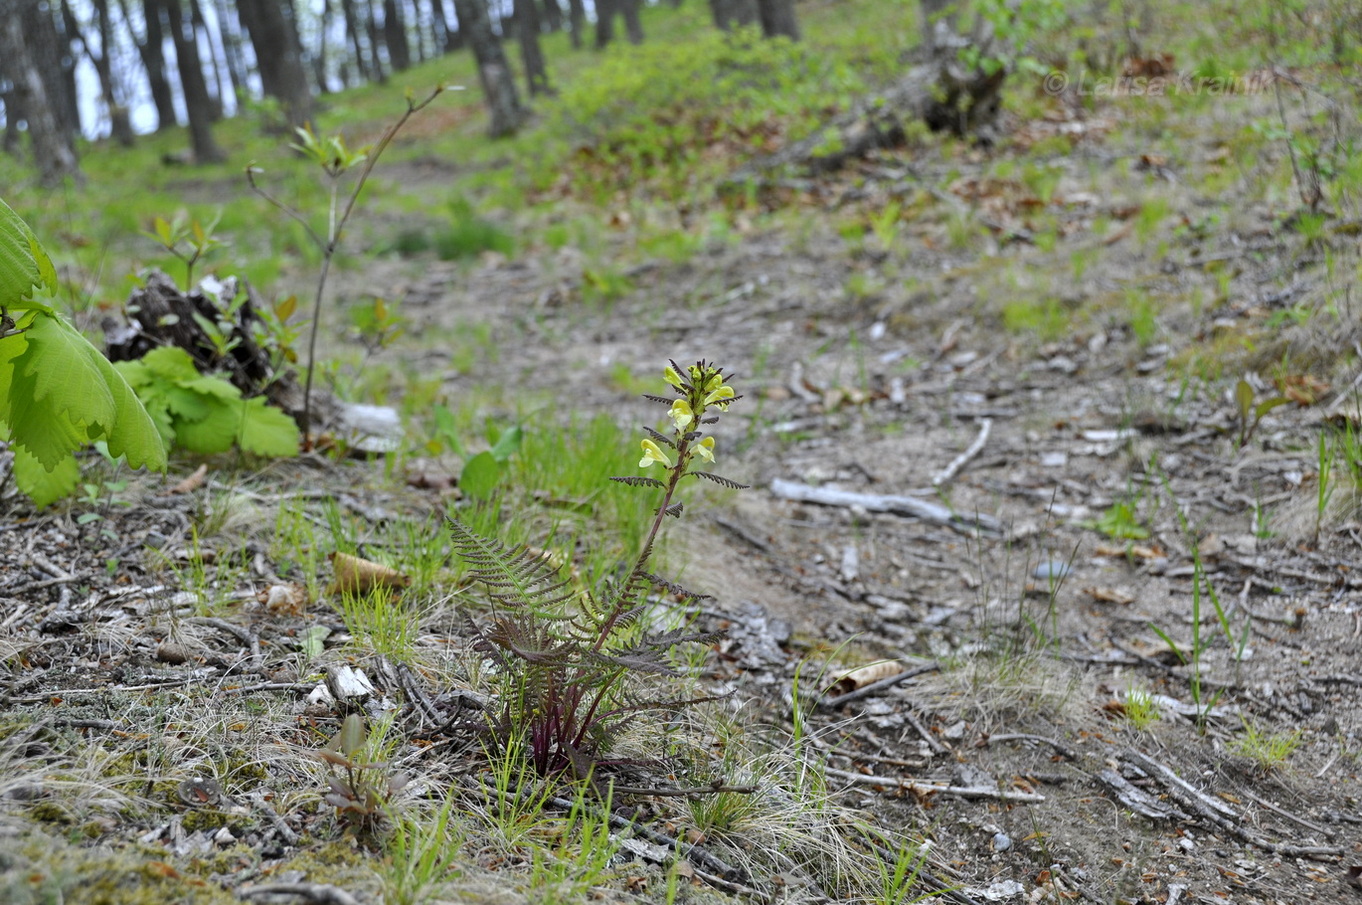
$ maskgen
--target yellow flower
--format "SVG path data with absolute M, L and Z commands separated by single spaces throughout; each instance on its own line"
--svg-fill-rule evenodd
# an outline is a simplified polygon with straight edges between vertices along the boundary
M 671 365 L 664 368 L 664 377 L 665 381 L 675 387 L 682 387 L 682 381 L 679 375 Z
M 641 441 L 641 446 L 643 450 L 643 456 L 639 463 L 639 467 L 648 467 L 654 462 L 660 463 L 666 467 L 671 467 L 672 463 L 669 457 L 659 447 L 655 442 L 649 439 L 645 439 Z
M 692 408 L 686 400 L 682 399 L 677 399 L 673 404 L 668 414 L 675 425 L 677 431 L 684 431 L 691 424 L 694 419 Z
M 713 437 L 705 437 L 696 445 L 695 450 L 700 457 L 711 463 L 715 462 L 714 455 L 715 441 Z
M 706 385 L 707 394 L 704 400 L 705 406 L 714 405 L 720 409 L 726 411 L 728 407 L 729 401 L 735 398 L 735 392 L 730 386 L 721 384 L 710 391 L 708 382 Z

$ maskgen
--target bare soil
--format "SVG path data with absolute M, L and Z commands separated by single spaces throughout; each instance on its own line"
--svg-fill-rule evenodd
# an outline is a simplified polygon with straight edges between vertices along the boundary
M 823 186 L 776 219 L 733 219 L 736 232 L 681 263 L 625 256 L 632 291 L 608 304 L 582 300 L 583 256 L 569 248 L 460 267 L 385 265 L 353 282 L 401 299 L 411 338 L 384 355 L 445 375 L 449 397 L 491 386 L 636 423 L 655 414 L 610 375 L 619 367 L 648 378 L 667 360 L 709 359 L 732 371 L 743 398 L 721 427 L 719 471 L 753 488 L 690 506 L 672 548 L 711 551 L 685 564 L 684 581 L 712 595 L 704 618 L 732 629 L 705 666 L 705 677 L 776 721 L 789 719 L 791 679 L 891 659 L 914 675 L 872 694 L 839 700 L 843 685 L 818 697 L 814 721 L 845 803 L 932 840 L 931 870 L 958 902 L 1344 902 L 1357 898 L 1362 839 L 1357 760 L 1362 747 L 1362 580 L 1354 568 L 1362 534 L 1342 462 L 1327 509 L 1317 521 L 1317 437 L 1325 409 L 1349 401 L 1354 360 L 1312 369 L 1333 387 L 1315 404 L 1276 408 L 1242 446 L 1233 383 L 1289 349 L 1349 348 L 1349 330 L 1308 325 L 1255 332 L 1260 351 L 1213 352 L 1220 372 L 1197 377 L 1194 356 L 1217 336 L 1263 326 L 1272 311 L 1329 293 L 1318 257 L 1251 200 L 1213 199 L 1227 214 L 1210 232 L 1174 232 L 1206 200 L 1114 162 L 1139 155 L 1078 148 L 1049 207 L 1069 229 L 1053 253 L 1008 238 L 1028 222 L 1006 185 L 977 199 L 943 174 L 987 180 L 988 156 L 968 151 L 949 161 L 886 154 Z M 302 719 L 329 719 L 303 703 L 309 686 L 278 653 L 301 616 L 246 607 L 220 624 L 197 622 L 173 635 L 159 614 L 178 592 L 176 575 L 149 570 L 147 547 L 184 547 L 196 496 L 166 497 L 148 483 L 136 509 L 104 506 L 101 518 L 79 524 L 80 506 L 33 514 L 11 495 L 0 518 L 0 650 L 5 666 L 0 724 L 23 735 L 28 766 L 1 780 L 0 849 L 18 850 L 41 832 L 80 844 L 167 846 L 157 864 L 185 858 L 161 820 L 124 820 L 118 808 L 63 815 L 42 811 L 42 757 L 57 744 L 31 726 L 73 742 L 171 730 L 142 726 L 134 692 L 226 683 L 255 638 L 264 648 L 248 682 L 277 684 Z M 251 484 L 264 510 L 315 488 L 342 490 L 352 513 L 439 507 L 439 499 L 386 482 L 382 466 L 309 459 L 270 470 Z M 1004 328 L 999 269 L 1016 262 L 1020 274 L 1065 274 L 1076 248 L 1094 249 L 1095 263 L 1055 294 L 1074 316 L 1052 339 Z M 772 491 L 776 479 L 867 494 L 913 496 L 959 516 L 951 525 L 863 507 L 792 502 Z M 262 820 L 248 835 L 262 861 L 223 866 L 214 882 L 230 890 L 268 874 L 262 865 L 307 842 L 306 828 L 275 802 L 294 839 Z M 913 198 L 891 248 L 843 238 L 835 224 L 890 197 Z M 1138 337 L 1123 313 L 1099 300 L 1132 284 L 1162 299 L 1157 335 Z M 1176 199 L 1155 241 L 1140 241 L 1121 217 L 1132 195 L 1151 190 Z M 491 341 L 470 370 L 452 365 L 455 333 L 489 324 Z M 818 901 L 820 891 L 776 875 L 747 878 L 773 900 Z M 248 604 L 277 572 L 261 545 L 236 590 Z M 947 224 L 963 210 L 1001 227 L 952 241 Z M 145 754 L 124 767 L 149 777 L 135 794 L 156 799 L 155 758 Z M 1228 295 L 1218 296 L 1206 259 L 1217 257 L 1236 269 Z M 1149 694 L 1159 717 L 1137 728 L 1130 694 Z M 945 481 L 932 481 L 987 430 L 985 443 Z M 1096 169 L 1107 192 L 1079 192 L 1078 174 Z M 1276 759 L 1263 751 L 1270 738 L 1298 742 Z M 375 891 L 355 880 L 356 899 L 377 902 Z M 1259 399 L 1274 393 L 1269 378 L 1256 378 Z M 1090 231 L 1098 217 L 1116 225 L 1102 236 Z

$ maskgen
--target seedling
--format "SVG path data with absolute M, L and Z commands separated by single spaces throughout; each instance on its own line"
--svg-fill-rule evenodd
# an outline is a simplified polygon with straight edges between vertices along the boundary
M 372 835 L 391 815 L 391 800 L 409 783 L 409 777 L 388 772 L 386 763 L 360 761 L 359 756 L 382 742 L 382 732 L 377 739 L 371 739 L 359 714 L 353 713 L 345 717 L 340 732 L 316 756 L 323 762 L 338 768 L 340 772 L 328 778 L 329 791 L 324 795 L 325 801 L 334 806 L 338 817 L 346 826 L 361 835 Z
M 141 233 L 154 240 L 185 264 L 185 290 L 193 286 L 193 271 L 197 262 L 223 243 L 213 235 L 221 215 L 216 216 L 205 225 L 196 220 L 189 220 L 182 210 L 169 221 L 160 216 L 154 217 L 152 229 Z
M 446 89 L 444 85 L 436 87 L 423 101 L 416 102 L 410 93 L 406 99 L 407 109 L 383 134 L 372 148 L 350 149 L 340 136 L 318 137 L 309 127 L 297 130 L 298 141 L 290 146 L 317 165 L 322 172 L 328 187 L 327 224 L 324 232 L 317 232 L 301 211 L 284 203 L 258 185 L 255 178 L 263 172 L 252 163 L 244 171 L 251 189 L 276 208 L 301 225 L 322 256 L 310 322 L 302 418 L 305 445 L 311 446 L 311 394 L 316 363 L 316 342 L 329 271 L 361 193 L 378 160 L 394 138 L 412 116 L 430 104 Z M 342 199 L 340 182 L 351 170 L 359 170 L 349 195 Z
M 1241 377 L 1235 387 L 1234 396 L 1238 412 L 1239 430 L 1237 448 L 1243 448 L 1260 425 L 1262 419 L 1268 412 L 1287 403 L 1289 400 L 1282 396 L 1274 396 L 1255 403 L 1255 390 L 1247 379 Z

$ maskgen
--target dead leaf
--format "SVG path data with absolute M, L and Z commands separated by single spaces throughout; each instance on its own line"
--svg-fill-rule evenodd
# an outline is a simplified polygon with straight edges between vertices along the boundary
M 840 695 L 863 687 L 877 681 L 898 674 L 903 671 L 903 665 L 897 660 L 885 660 L 876 662 L 868 665 L 845 671 L 835 677 L 831 686 Z
M 301 615 L 307 604 L 307 597 L 305 588 L 296 584 L 277 584 L 269 586 L 257 595 L 257 600 L 271 612 L 277 614 L 295 616 Z
M 336 551 L 328 556 L 332 563 L 335 577 L 329 591 L 333 593 L 364 593 L 379 588 L 398 590 L 408 587 L 411 583 L 410 577 L 389 567 L 348 554 Z
M 204 485 L 208 472 L 208 467 L 206 463 L 200 465 L 194 472 L 176 484 L 169 490 L 169 494 L 186 494 L 198 489 Z
M 1135 600 L 1134 595 L 1119 589 L 1098 587 L 1089 587 L 1084 589 L 1095 601 L 1123 605 L 1128 605 Z
M 1304 407 L 1316 404 L 1330 389 L 1330 385 L 1326 381 L 1308 374 L 1280 376 L 1276 382 L 1280 392 L 1286 398 Z

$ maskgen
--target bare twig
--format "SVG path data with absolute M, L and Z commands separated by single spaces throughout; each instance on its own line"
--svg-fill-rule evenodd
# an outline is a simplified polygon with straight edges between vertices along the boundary
M 908 790 L 918 794 L 943 794 L 969 799 L 997 799 L 1009 802 L 1040 803 L 1046 800 L 1045 795 L 997 788 L 950 786 L 916 782 L 900 778 L 861 774 L 824 767 L 826 774 L 857 785 L 870 785 Z
M 993 420 L 989 418 L 982 418 L 980 424 L 978 433 L 974 441 L 958 456 L 933 478 L 931 483 L 933 487 L 939 488 L 952 481 L 965 465 L 982 451 L 988 440 Z
M 359 900 L 341 888 L 326 884 L 302 883 L 276 883 L 256 886 L 244 887 L 237 890 L 237 896 L 250 899 L 268 896 L 283 895 L 295 896 L 320 905 L 360 905 Z
M 895 495 L 878 495 L 852 492 L 826 487 L 812 487 L 798 482 L 776 479 L 771 483 L 771 491 L 777 498 L 844 508 L 859 507 L 867 511 L 886 512 L 909 516 L 968 535 L 979 533 L 1000 538 L 1004 533 L 1003 526 L 995 518 L 979 513 L 970 518 L 937 504 L 907 496 Z

